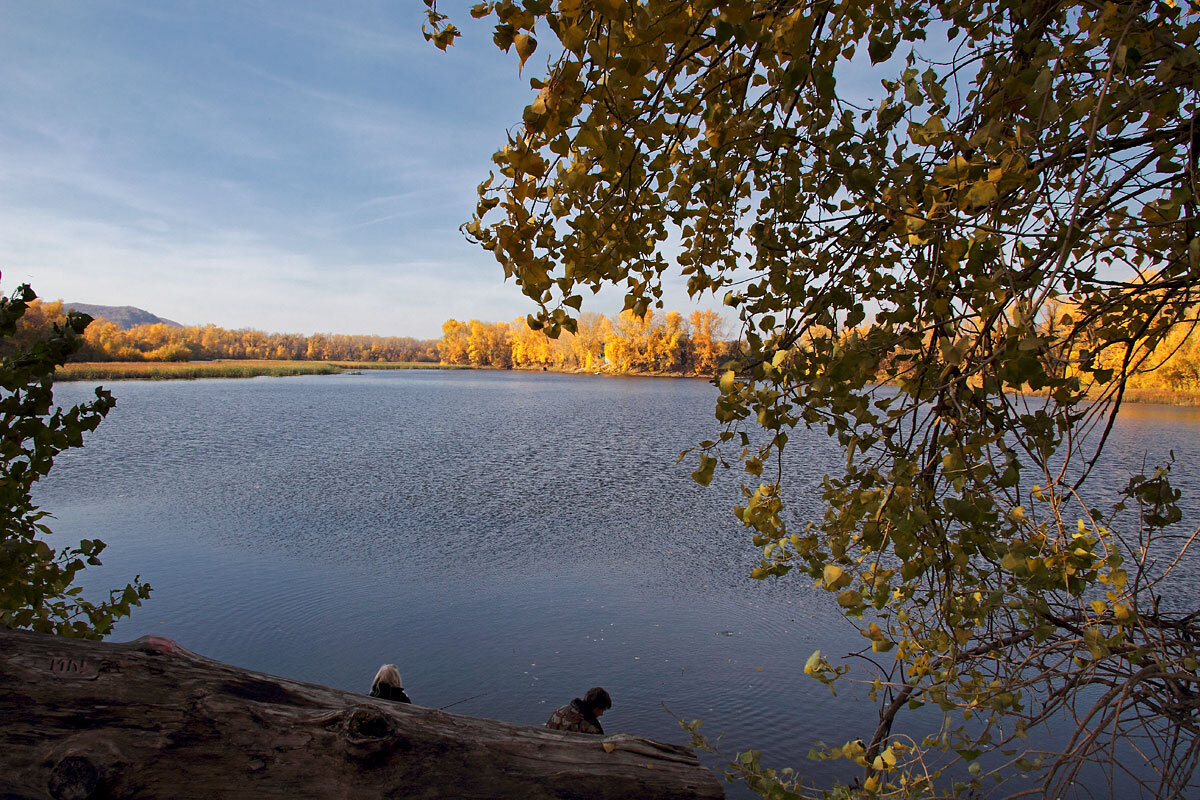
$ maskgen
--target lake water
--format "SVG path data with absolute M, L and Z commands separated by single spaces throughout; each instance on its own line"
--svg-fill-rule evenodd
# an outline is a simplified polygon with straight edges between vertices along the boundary
M 108 542 L 104 567 L 86 570 L 84 584 L 90 592 L 122 583 L 136 573 L 155 586 L 152 598 L 109 637 L 124 641 L 149 633 L 165 635 L 200 654 L 268 673 L 365 692 L 378 665 L 394 661 L 414 702 L 437 708 L 480 693 L 454 712 L 540 725 L 555 708 L 597 684 L 609 689 L 615 705 L 602 719 L 606 729 L 681 743 L 687 739 L 663 706 L 685 719 L 704 718 L 704 731 L 728 753 L 761 748 L 766 764 L 797 767 L 817 781 L 853 777 L 844 767 L 804 758 L 815 741 L 838 742 L 870 732 L 876 712 L 874 704 L 831 692 L 802 673 L 813 649 L 841 655 L 863 643 L 826 595 L 798 576 L 765 583 L 747 577 L 757 560 L 747 532 L 733 517 L 737 475 L 719 471 L 711 488 L 690 481 L 694 458 L 675 464 L 680 451 L 714 435 L 714 388 L 704 381 L 489 372 L 400 371 L 334 376 L 108 384 L 119 404 L 81 450 L 63 455 L 35 498 L 52 514 L 58 543 L 96 537 Z M 1182 468 L 1200 463 L 1200 411 L 1160 407 L 1129 407 L 1101 479 L 1121 486 L 1145 455 L 1154 463 L 1172 448 Z M 818 508 L 815 488 L 839 458 L 825 437 L 796 431 L 792 488 L 813 490 L 794 505 L 802 518 Z M 90 384 L 59 384 L 58 402 L 72 404 L 90 394 Z M 1193 499 L 1200 482 L 1184 468 L 1177 481 Z

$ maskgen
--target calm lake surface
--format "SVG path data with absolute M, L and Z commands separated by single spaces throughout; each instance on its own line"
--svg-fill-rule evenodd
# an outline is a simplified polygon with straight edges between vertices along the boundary
M 826 688 L 803 675 L 803 663 L 816 647 L 833 656 L 860 648 L 863 638 L 839 616 L 830 597 L 799 576 L 765 583 L 747 577 L 757 560 L 747 532 L 733 517 L 738 475 L 721 471 L 708 489 L 690 481 L 694 458 L 675 464 L 680 451 L 715 435 L 715 388 L 703 381 L 492 372 L 400 371 L 338 376 L 108 383 L 119 404 L 81 450 L 63 455 L 35 498 L 54 515 L 57 544 L 98 537 L 109 544 L 103 567 L 86 570 L 84 584 L 92 594 L 139 574 L 155 587 L 152 598 L 109 637 L 120 642 L 151 633 L 165 635 L 197 653 L 267 673 L 364 692 L 380 663 L 395 662 L 415 703 L 437 708 L 484 692 L 454 712 L 540 725 L 554 709 L 595 684 L 609 689 L 615 704 L 603 719 L 606 730 L 683 743 L 687 739 L 663 706 L 685 719 L 700 718 L 726 754 L 761 748 L 766 764 L 797 767 L 818 781 L 851 776 L 844 766 L 805 759 L 814 741 L 839 742 L 869 733 L 877 712 L 872 704 Z M 1200 410 L 1133 406 L 1124 415 L 1099 478 L 1114 487 L 1173 448 L 1177 461 L 1176 483 L 1192 502 L 1184 521 L 1195 528 L 1200 456 Z M 795 432 L 791 486 L 811 492 L 794 506 L 799 519 L 815 513 L 820 478 L 837 464 L 837 453 L 823 435 Z M 59 384 L 57 401 L 73 404 L 91 394 L 90 384 Z M 1196 595 L 1194 569 L 1178 589 Z

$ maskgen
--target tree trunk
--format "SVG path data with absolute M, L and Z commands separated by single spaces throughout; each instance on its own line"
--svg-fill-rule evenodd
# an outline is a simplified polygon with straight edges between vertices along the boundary
M 0 798 L 6 800 L 112 798 L 250 797 L 259 798 L 597 798 L 722 798 L 724 793 L 714 774 L 700 765 L 691 749 L 624 735 L 598 737 L 471 717 L 387 701 L 241 669 L 193 654 L 166 638 L 150 636 L 122 645 L 0 629 Z

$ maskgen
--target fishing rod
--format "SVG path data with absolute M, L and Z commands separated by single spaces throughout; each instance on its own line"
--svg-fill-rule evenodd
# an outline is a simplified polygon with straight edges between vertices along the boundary
M 480 697 L 494 693 L 494 691 L 489 691 L 471 696 L 440 707 L 437 710 L 443 710 Z

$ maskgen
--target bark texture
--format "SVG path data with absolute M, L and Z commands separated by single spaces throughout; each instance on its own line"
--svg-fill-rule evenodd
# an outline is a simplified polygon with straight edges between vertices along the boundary
M 241 669 L 193 654 L 166 638 L 152 636 L 118 645 L 0 629 L 0 800 L 85 800 L 91 798 L 489 798 L 706 799 L 725 796 L 715 776 L 700 764 L 691 749 L 624 735 L 596 737 L 478 718 L 402 704 Z

